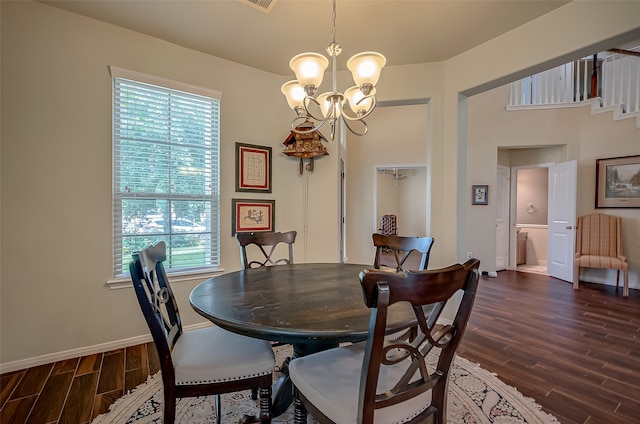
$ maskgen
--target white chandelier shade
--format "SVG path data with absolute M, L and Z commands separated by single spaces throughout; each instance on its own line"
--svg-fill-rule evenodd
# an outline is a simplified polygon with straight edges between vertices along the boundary
M 306 53 L 299 54 L 292 58 L 290 62 L 290 67 L 294 72 L 299 85 L 304 88 L 309 87 L 316 89 L 319 87 L 323 79 L 324 73 L 329 63 L 328 59 L 324 56 L 317 53 L 308 52 Z
M 281 86 L 281 91 L 285 96 L 287 100 L 288 104 L 290 108 L 297 112 L 299 110 L 296 108 L 302 108 L 304 100 L 306 96 L 304 89 L 299 85 L 297 80 L 293 80 L 286 83 Z
M 382 54 L 374 52 L 365 52 L 354 55 L 347 61 L 347 67 L 352 73 L 354 81 L 357 86 L 361 87 L 368 84 L 375 86 L 379 79 L 382 69 L 386 63 L 386 59 Z
M 341 53 L 342 47 L 335 42 L 336 0 L 333 0 L 333 40 L 326 49 L 328 54 L 332 59 L 332 91 L 320 94 L 317 98 L 313 97 L 321 84 L 329 62 L 327 58 L 321 54 L 310 52 L 299 54 L 293 57 L 289 64 L 296 76 L 296 80 L 287 82 L 280 89 L 285 96 L 289 106 L 296 112 L 297 117 L 292 120 L 291 125 L 293 131 L 300 134 L 315 132 L 327 122 L 331 124 L 331 139 L 334 138 L 336 121 L 340 119 L 349 131 L 356 135 L 362 136 L 367 133 L 368 129 L 364 119 L 372 113 L 376 106 L 375 87 L 379 80 L 382 68 L 386 65 L 386 58 L 380 53 L 368 51 L 356 54 L 347 61 L 347 68 L 351 71 L 355 85 L 346 90 L 343 94 L 337 90 L 337 72 L 336 57 Z M 318 122 L 308 125 L 298 128 L 299 123 L 309 123 L 311 119 Z M 350 123 L 358 122 L 362 129 L 357 131 Z M 344 109 L 346 103 L 351 111 Z

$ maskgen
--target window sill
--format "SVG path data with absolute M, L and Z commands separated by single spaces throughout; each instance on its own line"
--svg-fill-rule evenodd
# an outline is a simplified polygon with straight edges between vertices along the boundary
M 217 268 L 201 270 L 176 272 L 172 273 L 167 273 L 170 283 L 177 283 L 181 282 L 206 279 L 223 273 L 225 269 Z M 117 277 L 106 282 L 107 287 L 113 290 L 115 289 L 132 288 L 131 277 Z

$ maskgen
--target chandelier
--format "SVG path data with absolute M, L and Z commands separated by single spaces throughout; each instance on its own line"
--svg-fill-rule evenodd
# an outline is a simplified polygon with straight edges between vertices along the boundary
M 349 88 L 343 93 L 337 91 L 337 70 L 336 59 L 343 49 L 335 40 L 336 0 L 333 0 L 332 31 L 332 41 L 325 50 L 332 59 L 332 91 L 320 94 L 317 98 L 313 97 L 322 81 L 324 72 L 329 62 L 327 58 L 321 54 L 309 52 L 300 54 L 292 58 L 289 64 L 296 76 L 296 80 L 287 82 L 280 88 L 289 105 L 298 114 L 291 122 L 292 131 L 299 134 L 304 134 L 316 131 L 326 123 L 330 123 L 332 140 L 334 138 L 336 122 L 340 119 L 349 131 L 358 136 L 366 135 L 368 129 L 364 119 L 372 113 L 376 105 L 375 88 L 387 59 L 381 54 L 374 52 L 362 52 L 351 57 L 347 62 L 347 68 L 351 71 L 356 85 Z M 310 125 L 310 119 L 317 122 Z M 359 126 L 359 129 L 354 128 L 353 123 Z

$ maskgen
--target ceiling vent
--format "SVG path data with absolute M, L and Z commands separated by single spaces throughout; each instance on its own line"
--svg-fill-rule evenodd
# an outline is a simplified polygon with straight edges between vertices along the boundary
M 268 13 L 271 11 L 277 0 L 237 0 L 240 2 L 248 5 L 258 9 L 266 13 Z

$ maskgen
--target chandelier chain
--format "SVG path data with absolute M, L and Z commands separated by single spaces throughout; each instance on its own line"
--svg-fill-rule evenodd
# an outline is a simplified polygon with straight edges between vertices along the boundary
M 333 4 L 332 23 L 332 41 L 334 45 L 336 43 L 336 39 L 335 35 L 336 31 L 336 0 L 333 0 Z

